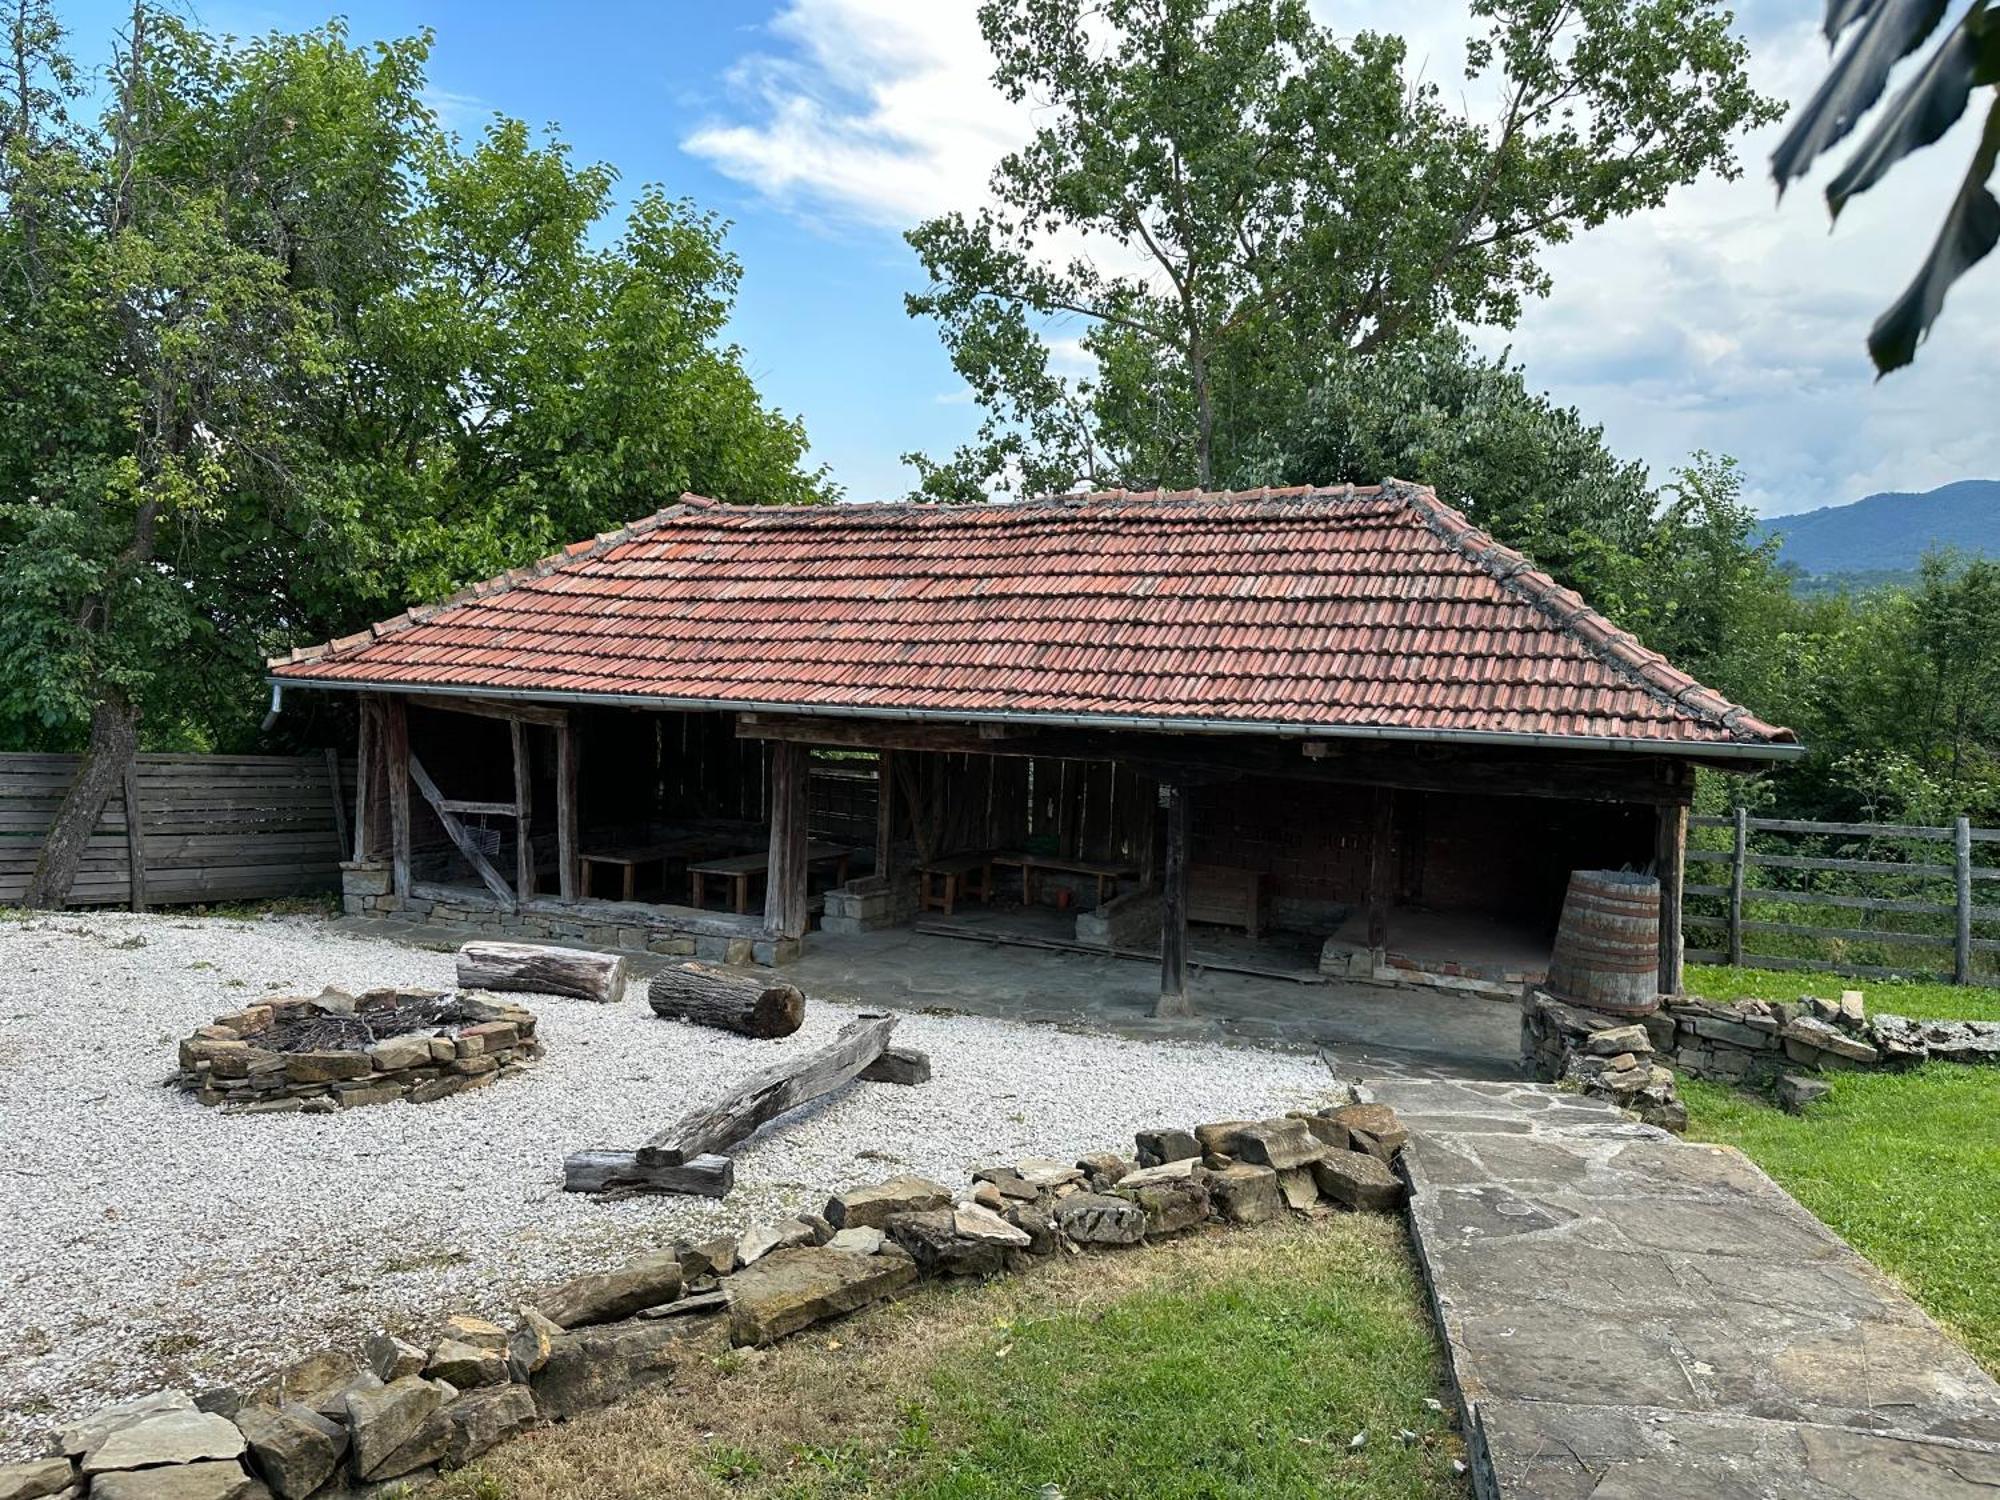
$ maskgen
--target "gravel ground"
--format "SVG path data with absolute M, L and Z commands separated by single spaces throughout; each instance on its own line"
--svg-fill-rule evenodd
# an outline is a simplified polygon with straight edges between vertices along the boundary
M 767 1043 L 653 1018 L 637 988 L 618 1006 L 531 996 L 548 1055 L 530 1074 L 427 1105 L 390 1104 L 329 1116 L 220 1116 L 166 1085 L 182 1035 L 262 993 L 452 984 L 450 956 L 334 933 L 317 918 L 66 915 L 0 922 L 0 1461 L 35 1448 L 51 1425 L 161 1384 L 243 1383 L 329 1342 L 353 1344 L 384 1324 L 425 1329 L 459 1309 L 505 1315 L 520 1293 L 686 1234 L 735 1230 L 822 1204 L 828 1191 L 909 1169 L 953 1183 L 992 1161 L 1125 1147 L 1137 1127 L 1277 1112 L 1325 1097 L 1331 1081 L 1318 1060 L 1295 1054 L 1111 1038 L 971 1017 L 904 1016 L 896 1039 L 930 1052 L 936 1076 L 925 1088 L 861 1084 L 771 1127 L 737 1155 L 736 1191 L 725 1201 L 661 1197 L 608 1204 L 560 1192 L 560 1160 L 575 1148 L 634 1145 L 670 1119 L 785 1051 L 825 1041 L 853 1011 L 816 1001 L 799 1035 Z

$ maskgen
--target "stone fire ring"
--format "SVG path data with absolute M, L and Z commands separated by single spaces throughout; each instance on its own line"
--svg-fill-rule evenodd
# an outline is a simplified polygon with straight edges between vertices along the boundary
M 534 1014 L 518 1004 L 482 994 L 379 988 L 355 996 L 330 988 L 316 997 L 275 997 L 218 1017 L 180 1043 L 177 1084 L 205 1106 L 221 1106 L 225 1113 L 319 1113 L 398 1100 L 425 1103 L 511 1076 L 542 1055 Z

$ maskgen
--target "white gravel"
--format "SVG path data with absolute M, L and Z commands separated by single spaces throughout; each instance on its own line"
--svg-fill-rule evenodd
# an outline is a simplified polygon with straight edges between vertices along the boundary
M 936 1077 L 923 1088 L 859 1085 L 768 1129 L 737 1155 L 737 1190 L 725 1201 L 658 1197 L 609 1204 L 559 1191 L 561 1158 L 579 1147 L 629 1147 L 745 1073 L 830 1036 L 853 1012 L 817 1001 L 794 1038 L 764 1043 L 652 1017 L 637 986 L 619 1006 L 531 996 L 548 1054 L 531 1074 L 424 1106 L 389 1104 L 328 1116 L 220 1116 L 167 1085 L 182 1035 L 262 993 L 452 984 L 450 956 L 336 933 L 316 919 L 66 914 L 0 922 L 0 1460 L 34 1449 L 51 1425 L 161 1384 L 243 1383 L 329 1342 L 354 1344 L 383 1324 L 426 1329 L 458 1309 L 506 1314 L 521 1293 L 689 1233 L 734 1230 L 821 1205 L 828 1191 L 909 1169 L 955 1184 L 976 1166 L 1025 1156 L 1130 1147 L 1135 1128 L 1277 1112 L 1328 1096 L 1332 1081 L 1318 1060 L 1295 1054 L 1102 1037 L 978 1018 L 904 1016 L 897 1040 L 930 1052 Z

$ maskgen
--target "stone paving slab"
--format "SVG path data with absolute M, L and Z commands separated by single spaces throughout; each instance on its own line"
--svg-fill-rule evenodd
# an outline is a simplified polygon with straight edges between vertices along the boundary
M 1511 1500 L 2000 1500 L 2000 1387 L 1896 1285 L 1732 1148 L 1690 1143 L 1627 1119 L 1608 1103 L 1525 1084 L 1380 1079 L 1369 1093 L 1395 1107 L 1414 1135 L 1402 1159 L 1411 1181 L 1410 1222 L 1462 1405 L 1477 1494 Z

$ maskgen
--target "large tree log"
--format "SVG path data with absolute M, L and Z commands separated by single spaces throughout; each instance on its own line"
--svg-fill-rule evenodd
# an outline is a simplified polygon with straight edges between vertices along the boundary
M 895 1017 L 862 1015 L 844 1027 L 832 1043 L 803 1056 L 774 1065 L 751 1076 L 718 1101 L 694 1111 L 644 1143 L 636 1153 L 639 1163 L 649 1166 L 679 1166 L 699 1156 L 726 1151 L 781 1114 L 849 1083 L 883 1053 L 896 1024 Z
M 648 1002 L 657 1015 L 730 1030 L 763 1040 L 796 1033 L 803 1021 L 805 998 L 796 987 L 775 979 L 689 962 L 667 967 L 654 976 L 648 988 Z
M 574 1192 L 657 1192 L 723 1197 L 733 1188 L 733 1162 L 723 1155 L 703 1155 L 676 1166 L 643 1165 L 632 1151 L 584 1151 L 571 1154 L 564 1160 L 564 1190 Z
M 623 997 L 627 975 L 626 959 L 618 955 L 525 944 L 477 941 L 465 943 L 457 953 L 457 984 L 462 988 L 564 995 L 593 1001 L 616 1002 Z

